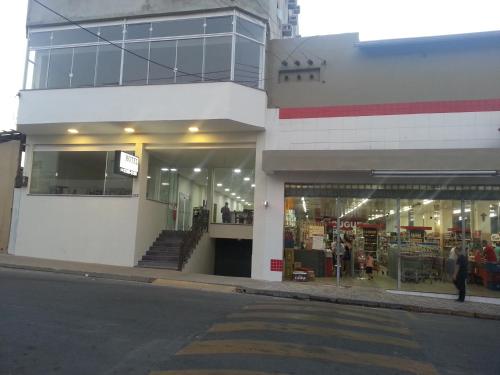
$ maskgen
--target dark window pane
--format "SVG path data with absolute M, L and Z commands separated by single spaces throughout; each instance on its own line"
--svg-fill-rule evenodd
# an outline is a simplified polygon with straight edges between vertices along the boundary
M 126 50 L 124 54 L 123 81 L 123 85 L 143 85 L 147 83 L 147 75 L 149 52 L 149 43 L 130 43 L 125 45 Z M 130 51 L 136 54 L 135 55 L 126 51 Z
M 121 25 L 117 25 L 113 26 L 110 26 L 100 27 L 100 37 L 103 39 L 110 41 L 121 41 L 123 38 L 123 26 Z
M 254 23 L 238 17 L 237 20 L 237 30 L 236 28 L 237 33 L 247 36 L 260 42 L 264 42 L 264 28 Z
M 204 34 L 204 18 L 198 18 L 196 19 L 187 19 L 168 21 L 153 23 L 153 28 L 152 37 L 167 37 L 172 36 L 195 35 Z
M 72 75 L 71 87 L 93 87 L 94 85 L 97 48 L 97 46 L 91 46 L 89 47 L 79 47 L 74 49 L 74 55 Z
M 159 42 L 151 42 L 151 53 L 150 58 L 152 62 L 150 63 L 149 84 L 169 84 L 174 82 L 174 71 L 176 55 L 176 41 L 163 41 Z
M 42 89 L 46 88 L 47 71 L 48 67 L 49 58 L 50 50 L 40 50 L 38 51 L 30 51 L 30 71 L 32 68 L 32 89 Z
M 251 87 L 259 87 L 259 78 L 261 55 L 261 45 L 255 42 L 253 42 L 241 37 L 237 37 L 235 57 L 235 81 Z
M 29 38 L 29 46 L 31 47 L 50 46 L 51 44 L 51 36 L 52 32 L 31 32 Z
M 132 193 L 133 178 L 126 176 L 114 173 L 115 152 L 113 151 L 107 153 L 107 158 L 106 179 L 104 189 L 104 195 L 131 195 Z M 133 155 L 133 152 L 128 152 Z
M 206 81 L 215 80 L 229 80 L 231 75 L 231 59 L 232 37 L 222 37 L 206 38 L 205 51 L 205 72 L 204 77 Z
M 191 39 L 189 40 L 181 40 L 178 42 L 177 63 L 177 76 L 176 83 L 185 83 L 201 81 L 203 57 L 203 39 Z
M 120 76 L 121 56 L 121 50 L 117 47 L 110 45 L 105 46 L 98 46 L 98 58 L 96 80 L 96 86 L 106 86 L 119 85 Z
M 233 28 L 232 21 L 233 23 L 233 16 L 225 16 L 223 17 L 214 17 L 206 19 L 206 33 L 208 34 L 219 33 L 232 32 Z
M 98 41 L 97 32 L 98 34 L 98 28 L 88 28 L 89 32 L 80 28 L 76 29 L 64 30 L 53 31 L 53 40 L 52 45 L 64 45 L 84 43 L 92 43 Z
M 71 48 L 66 48 L 62 49 L 53 49 L 51 50 L 49 66 L 48 79 L 47 88 L 51 89 L 60 88 L 66 88 L 70 87 L 70 74 L 71 70 L 73 49 Z
M 38 194 L 67 194 L 90 195 L 103 195 L 106 163 L 106 152 L 35 152 L 33 156 L 33 163 L 31 187 L 31 193 Z
M 151 24 L 149 23 L 144 23 L 142 24 L 131 24 L 127 25 L 125 37 L 129 40 L 134 39 L 148 39 L 150 36 L 150 32 Z

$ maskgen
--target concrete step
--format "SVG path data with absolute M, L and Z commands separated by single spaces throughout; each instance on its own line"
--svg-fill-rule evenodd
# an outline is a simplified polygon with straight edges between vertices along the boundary
M 169 249 L 165 250 L 161 249 L 151 249 L 147 251 L 145 255 L 157 255 L 174 256 L 178 257 L 180 253 L 180 251 L 178 250 Z
M 153 246 L 157 246 L 172 247 L 179 247 L 182 245 L 182 241 L 163 240 L 156 240 L 153 244 Z
M 177 262 L 166 262 L 150 261 L 146 261 L 142 260 L 138 262 L 138 266 L 140 267 L 147 268 L 155 268 L 162 269 L 177 270 L 178 264 L 177 266 Z
M 148 249 L 151 251 L 167 251 L 178 252 L 180 251 L 180 247 L 166 246 L 157 245 L 153 245 Z
M 148 260 L 164 262 L 178 262 L 179 256 L 171 255 L 144 255 L 142 259 L 143 260 Z

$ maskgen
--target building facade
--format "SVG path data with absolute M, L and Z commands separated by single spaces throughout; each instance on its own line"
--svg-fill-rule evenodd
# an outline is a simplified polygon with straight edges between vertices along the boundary
M 9 252 L 18 255 L 128 266 L 156 266 L 179 255 L 159 247 L 175 232 L 191 232 L 206 217 L 207 234 L 201 230 L 189 255 L 178 264 L 184 271 L 246 276 L 277 281 L 290 276 L 301 267 L 315 269 L 317 276 L 324 276 L 329 248 L 341 238 L 352 251 L 352 260 L 343 272 L 352 276 L 364 270 L 364 258 L 371 252 L 388 283 L 405 278 L 406 266 L 400 257 L 426 254 L 437 263 L 447 257 L 451 247 L 475 248 L 480 243 L 497 239 L 500 200 L 500 135 L 499 32 L 361 43 L 357 34 L 299 38 L 297 1 L 127 1 L 116 10 L 115 1 L 30 1 L 27 24 L 29 41 L 25 86 L 20 95 L 18 129 L 27 135 L 25 172 L 30 184 L 21 191 L 17 224 Z M 132 157 L 139 170 L 120 170 L 118 150 Z M 444 279 L 436 266 L 431 271 L 416 274 Z M 320 250 L 312 262 L 307 248 Z

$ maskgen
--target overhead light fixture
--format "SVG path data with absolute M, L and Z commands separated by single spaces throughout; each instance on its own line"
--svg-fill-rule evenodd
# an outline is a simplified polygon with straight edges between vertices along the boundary
M 235 196 L 237 194 L 233 192 L 232 194 L 231 192 L 231 196 Z
M 494 170 L 372 170 L 371 172 L 372 176 L 377 177 L 451 177 L 492 177 L 498 175 L 498 171 Z
M 130 133 L 135 133 L 135 129 L 128 127 L 123 129 L 125 130 L 124 131 L 127 133 L 132 134 Z
M 236 197 L 237 199 L 241 199 L 241 197 L 239 196 Z
M 169 170 L 169 168 L 161 168 L 161 171 L 166 172 L 170 171 Z
M 147 176 L 147 179 L 151 179 L 151 176 Z
M 200 173 L 201 172 L 201 168 L 195 168 L 192 170 L 196 173 Z
M 246 177 L 245 176 L 244 181 L 248 181 L 246 182 L 250 181 L 250 177 Z
M 221 187 L 224 185 L 221 183 L 217 183 L 217 187 Z
M 230 189 L 229 188 L 225 188 L 225 192 L 230 192 Z
M 241 173 L 241 169 L 234 169 L 234 173 L 239 174 Z
M 72 129 L 68 129 L 67 132 L 70 134 L 77 134 L 80 132 L 76 129 L 70 128 Z
M 198 127 L 194 126 L 190 127 L 188 129 L 190 133 L 195 133 L 199 132 L 200 129 Z
M 171 168 L 170 171 L 173 172 L 177 172 L 177 169 L 175 168 Z
M 255 184 L 252 184 L 251 187 L 254 188 L 255 188 Z
M 165 182 L 161 184 L 163 185 L 161 186 L 169 186 L 170 184 Z

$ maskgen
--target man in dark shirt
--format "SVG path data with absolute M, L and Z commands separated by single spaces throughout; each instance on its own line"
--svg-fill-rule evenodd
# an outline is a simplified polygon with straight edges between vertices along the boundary
M 459 302 L 464 302 L 465 298 L 465 284 L 467 276 L 468 268 L 468 260 L 461 247 L 456 247 L 457 258 L 456 265 L 453 280 L 455 285 L 459 292 L 459 298 L 456 300 Z

